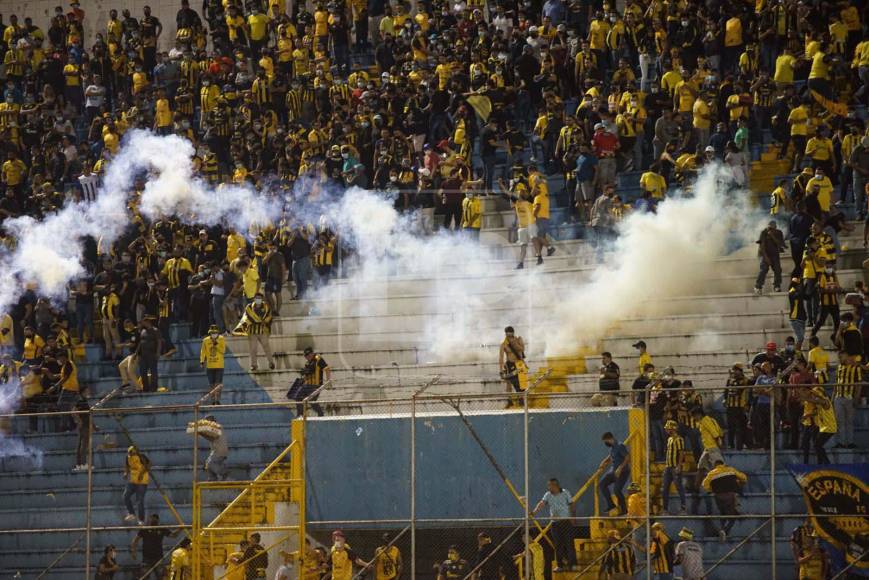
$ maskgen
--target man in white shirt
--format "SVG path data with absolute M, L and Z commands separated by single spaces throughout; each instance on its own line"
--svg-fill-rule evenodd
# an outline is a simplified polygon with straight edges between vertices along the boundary
M 694 535 L 692 530 L 683 527 L 679 532 L 678 536 L 682 541 L 677 544 L 675 550 L 675 564 L 680 565 L 682 570 L 682 576 L 683 580 L 700 580 L 704 579 L 703 549 L 701 545 L 693 541 Z
M 278 569 L 275 576 L 275 580 L 291 580 L 293 577 L 293 557 L 292 553 L 280 549 L 279 554 L 283 559 L 283 564 Z

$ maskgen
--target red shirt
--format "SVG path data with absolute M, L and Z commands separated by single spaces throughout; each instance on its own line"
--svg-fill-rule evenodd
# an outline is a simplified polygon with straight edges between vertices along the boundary
M 595 154 L 598 158 L 605 157 L 610 157 L 614 156 L 619 143 L 617 135 L 605 131 L 596 132 L 592 139 Z

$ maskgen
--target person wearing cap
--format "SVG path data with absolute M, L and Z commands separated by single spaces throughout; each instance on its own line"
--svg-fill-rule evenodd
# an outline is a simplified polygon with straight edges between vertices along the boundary
M 170 560 L 170 569 L 169 580 L 188 580 L 191 576 L 191 546 L 192 542 L 189 537 L 184 537 L 177 548 L 172 552 Z
M 248 339 L 250 362 L 250 371 L 258 371 L 258 347 L 262 346 L 270 370 L 275 370 L 275 365 L 269 340 L 273 318 L 270 306 L 265 300 L 262 292 L 256 292 L 253 302 L 247 305 L 244 315 L 249 325 L 248 330 Z
M 771 220 L 761 233 L 757 241 L 758 247 L 758 256 L 760 260 L 759 271 L 755 282 L 754 291 L 755 295 L 761 295 L 768 271 L 771 267 L 774 276 L 773 285 L 774 292 L 781 292 L 782 275 L 780 255 L 785 248 L 784 235 L 778 228 L 775 220 Z
M 637 365 L 639 374 L 643 375 L 646 365 L 651 364 L 653 365 L 653 361 L 651 355 L 647 351 L 647 346 L 644 340 L 639 340 L 631 346 L 638 350 L 639 356 Z
M 332 580 L 351 580 L 353 576 L 353 567 L 354 565 L 364 568 L 368 567 L 369 563 L 360 558 L 347 544 L 345 534 L 340 530 L 335 530 L 332 534 L 332 540 L 333 544 L 327 557 L 326 564 L 327 571 L 331 573 Z
M 124 520 L 128 522 L 136 522 L 140 525 L 144 525 L 145 513 L 145 497 L 149 481 L 150 460 L 134 446 L 129 446 L 125 460 L 124 475 L 126 482 L 123 498 L 127 513 Z M 132 500 L 135 494 L 138 511 L 138 521 Z
M 572 570 L 577 564 L 576 553 L 573 540 L 574 534 L 570 518 L 574 516 L 575 510 L 575 505 L 570 492 L 562 488 L 557 478 L 551 478 L 548 482 L 548 488 L 544 495 L 531 512 L 532 516 L 539 512 L 544 506 L 548 506 L 550 518 L 552 519 L 552 536 L 557 566 L 552 572 L 557 572 L 565 570 Z
M 403 562 L 401 553 L 397 546 L 392 543 L 389 533 L 384 533 L 382 537 L 382 545 L 375 550 L 374 564 L 375 580 L 392 580 L 400 577 L 403 569 Z
M 676 545 L 674 552 L 674 563 L 681 567 L 681 576 L 683 580 L 704 580 L 703 548 L 700 544 L 694 541 L 694 532 L 687 527 L 683 527 L 678 533 L 678 537 L 681 541 Z
M 771 420 L 770 415 L 776 381 L 776 374 L 770 361 L 765 361 L 753 367 L 755 374 L 753 393 L 753 398 L 750 416 L 750 422 L 756 446 L 765 449 L 769 449 L 771 438 L 770 430 Z M 768 343 L 774 347 L 776 343 Z
M 301 376 L 297 381 L 298 387 L 291 398 L 300 402 L 296 406 L 297 417 L 301 417 L 304 409 L 301 402 L 314 393 L 327 382 L 331 380 L 331 369 L 328 364 L 319 353 L 316 353 L 312 347 L 306 347 L 303 352 L 306 363 L 300 372 Z M 324 415 L 323 409 L 319 404 L 315 402 L 317 397 L 314 397 L 312 405 L 313 410 L 320 416 Z
M 682 466 L 684 461 L 685 447 L 684 439 L 678 433 L 678 423 L 673 420 L 668 420 L 664 426 L 668 436 L 665 455 L 665 467 L 663 472 L 661 493 L 664 513 L 669 513 L 669 500 L 671 484 L 675 483 L 680 501 L 680 513 L 686 513 L 686 497 L 682 477 Z
M 742 450 L 744 446 L 749 445 L 748 418 L 750 391 L 748 387 L 750 383 L 744 373 L 743 365 L 739 362 L 732 364 L 726 384 L 724 395 L 724 401 L 727 424 L 727 445 L 729 449 Z
M 651 525 L 651 540 L 649 546 L 652 564 L 652 572 L 657 580 L 672 580 L 675 566 L 674 561 L 674 543 L 669 536 L 664 526 L 661 522 L 656 522 Z
M 641 543 L 645 543 L 644 539 L 645 535 L 644 524 L 644 520 L 648 514 L 646 499 L 641 487 L 637 482 L 633 482 L 627 486 L 627 498 L 626 498 L 628 521 L 635 528 L 643 526 L 643 530 L 638 530 L 637 534 L 642 537 Z
M 714 494 L 717 507 L 723 518 L 721 522 L 721 528 L 719 532 L 719 538 L 723 543 L 737 521 L 734 517 L 726 517 L 739 515 L 737 508 L 737 495 L 747 482 L 747 476 L 742 472 L 725 464 L 723 458 L 717 458 L 712 468 L 703 480 L 702 485 L 705 490 Z
M 278 556 L 283 560 L 275 575 L 275 580 L 294 580 L 295 576 L 294 575 L 294 554 L 285 550 L 278 550 Z
M 226 345 L 225 344 L 225 339 L 216 325 L 211 325 L 208 330 L 208 334 L 202 341 L 200 352 L 200 366 L 205 368 L 211 391 L 215 391 L 212 397 L 213 404 L 219 404 L 220 396 L 220 392 L 215 390 L 218 385 L 222 386 L 225 362 L 224 357 Z
M 751 367 L 754 367 L 763 363 L 764 362 L 769 362 L 774 373 L 777 373 L 785 369 L 786 365 L 784 360 L 778 352 L 777 342 L 770 341 L 766 343 L 763 351 L 754 356 L 751 362 Z
M 634 577 L 636 570 L 636 559 L 633 546 L 631 540 L 623 540 L 619 531 L 615 529 L 610 529 L 607 535 L 607 540 L 610 545 L 605 554 L 601 563 L 599 578 L 607 580 L 629 580 Z

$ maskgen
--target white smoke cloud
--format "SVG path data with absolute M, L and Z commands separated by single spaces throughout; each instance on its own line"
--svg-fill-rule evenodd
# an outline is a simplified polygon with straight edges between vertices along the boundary
M 57 299 L 64 298 L 67 283 L 85 272 L 82 263 L 83 239 L 88 236 L 100 239 L 104 248 L 119 237 L 130 223 L 130 214 L 127 208 L 128 197 L 136 176 L 146 171 L 147 180 L 139 202 L 140 211 L 144 217 L 154 220 L 177 214 L 184 222 L 210 225 L 223 224 L 245 233 L 254 224 L 265 224 L 278 219 L 280 209 L 279 200 L 249 186 L 229 185 L 216 190 L 194 175 L 192 159 L 195 150 L 189 140 L 176 136 L 158 136 L 146 131 L 134 130 L 126 135 L 121 150 L 109 165 L 95 203 L 71 203 L 40 221 L 27 216 L 5 221 L 4 225 L 17 241 L 16 250 L 0 255 L 0 269 L 4 274 L 0 287 L 0 312 L 6 310 L 19 296 L 26 284 L 34 283 L 41 294 Z
M 490 347 L 501 341 L 503 326 L 512 325 L 527 338 L 529 355 L 563 356 L 597 344 L 621 319 L 653 312 L 657 303 L 688 294 L 714 277 L 718 266 L 715 259 L 753 243 L 764 221 L 762 215 L 748 206 L 746 192 L 732 189 L 726 167 L 716 166 L 705 169 L 690 194 L 678 194 L 659 204 L 657 214 L 632 213 L 619 226 L 619 238 L 608 247 L 603 263 L 556 277 L 533 265 L 512 276 L 513 263 L 496 262 L 493 250 L 461 235 L 442 231 L 432 236 L 414 235 L 410 220 L 394 211 L 392 200 L 374 192 L 351 188 L 331 211 L 340 232 L 354 244 L 360 263 L 342 290 L 346 299 L 378 294 L 385 299 L 405 279 L 423 278 L 429 280 L 421 313 L 449 312 L 450 317 L 432 317 L 419 340 L 426 362 L 468 362 L 492 355 Z M 402 274 L 390 284 L 372 285 L 371 280 L 395 272 Z M 320 296 L 336 298 L 335 290 L 327 287 Z M 377 331 L 375 317 L 367 321 L 369 331 Z
M 43 462 L 43 450 L 27 445 L 20 440 L 10 436 L 6 431 L 9 420 L 0 418 L 0 454 L 0 464 L 5 469 L 12 469 L 6 463 L 12 461 L 20 462 L 16 466 L 40 470 Z M 6 383 L 0 383 L 0 415 L 10 414 L 18 409 L 21 401 L 21 388 L 19 380 L 11 380 Z

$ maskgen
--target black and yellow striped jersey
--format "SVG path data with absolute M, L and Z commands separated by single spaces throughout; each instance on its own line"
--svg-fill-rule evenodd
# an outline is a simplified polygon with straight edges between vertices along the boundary
M 677 434 L 669 435 L 666 446 L 666 467 L 679 467 L 681 464 L 681 460 L 684 449 L 684 439 Z
M 836 379 L 837 383 L 834 390 L 834 397 L 853 398 L 860 393 L 861 385 L 858 384 L 863 382 L 863 368 L 857 365 L 842 364 L 837 368 Z
M 635 561 L 633 548 L 628 543 L 623 543 L 610 549 L 603 560 L 601 571 L 614 574 L 622 574 L 633 575 L 635 570 Z
M 749 405 L 749 388 L 738 388 L 748 385 L 748 381 L 745 379 L 738 380 L 730 379 L 727 383 L 727 387 L 724 394 L 725 407 L 729 409 L 734 408 L 747 409 Z

